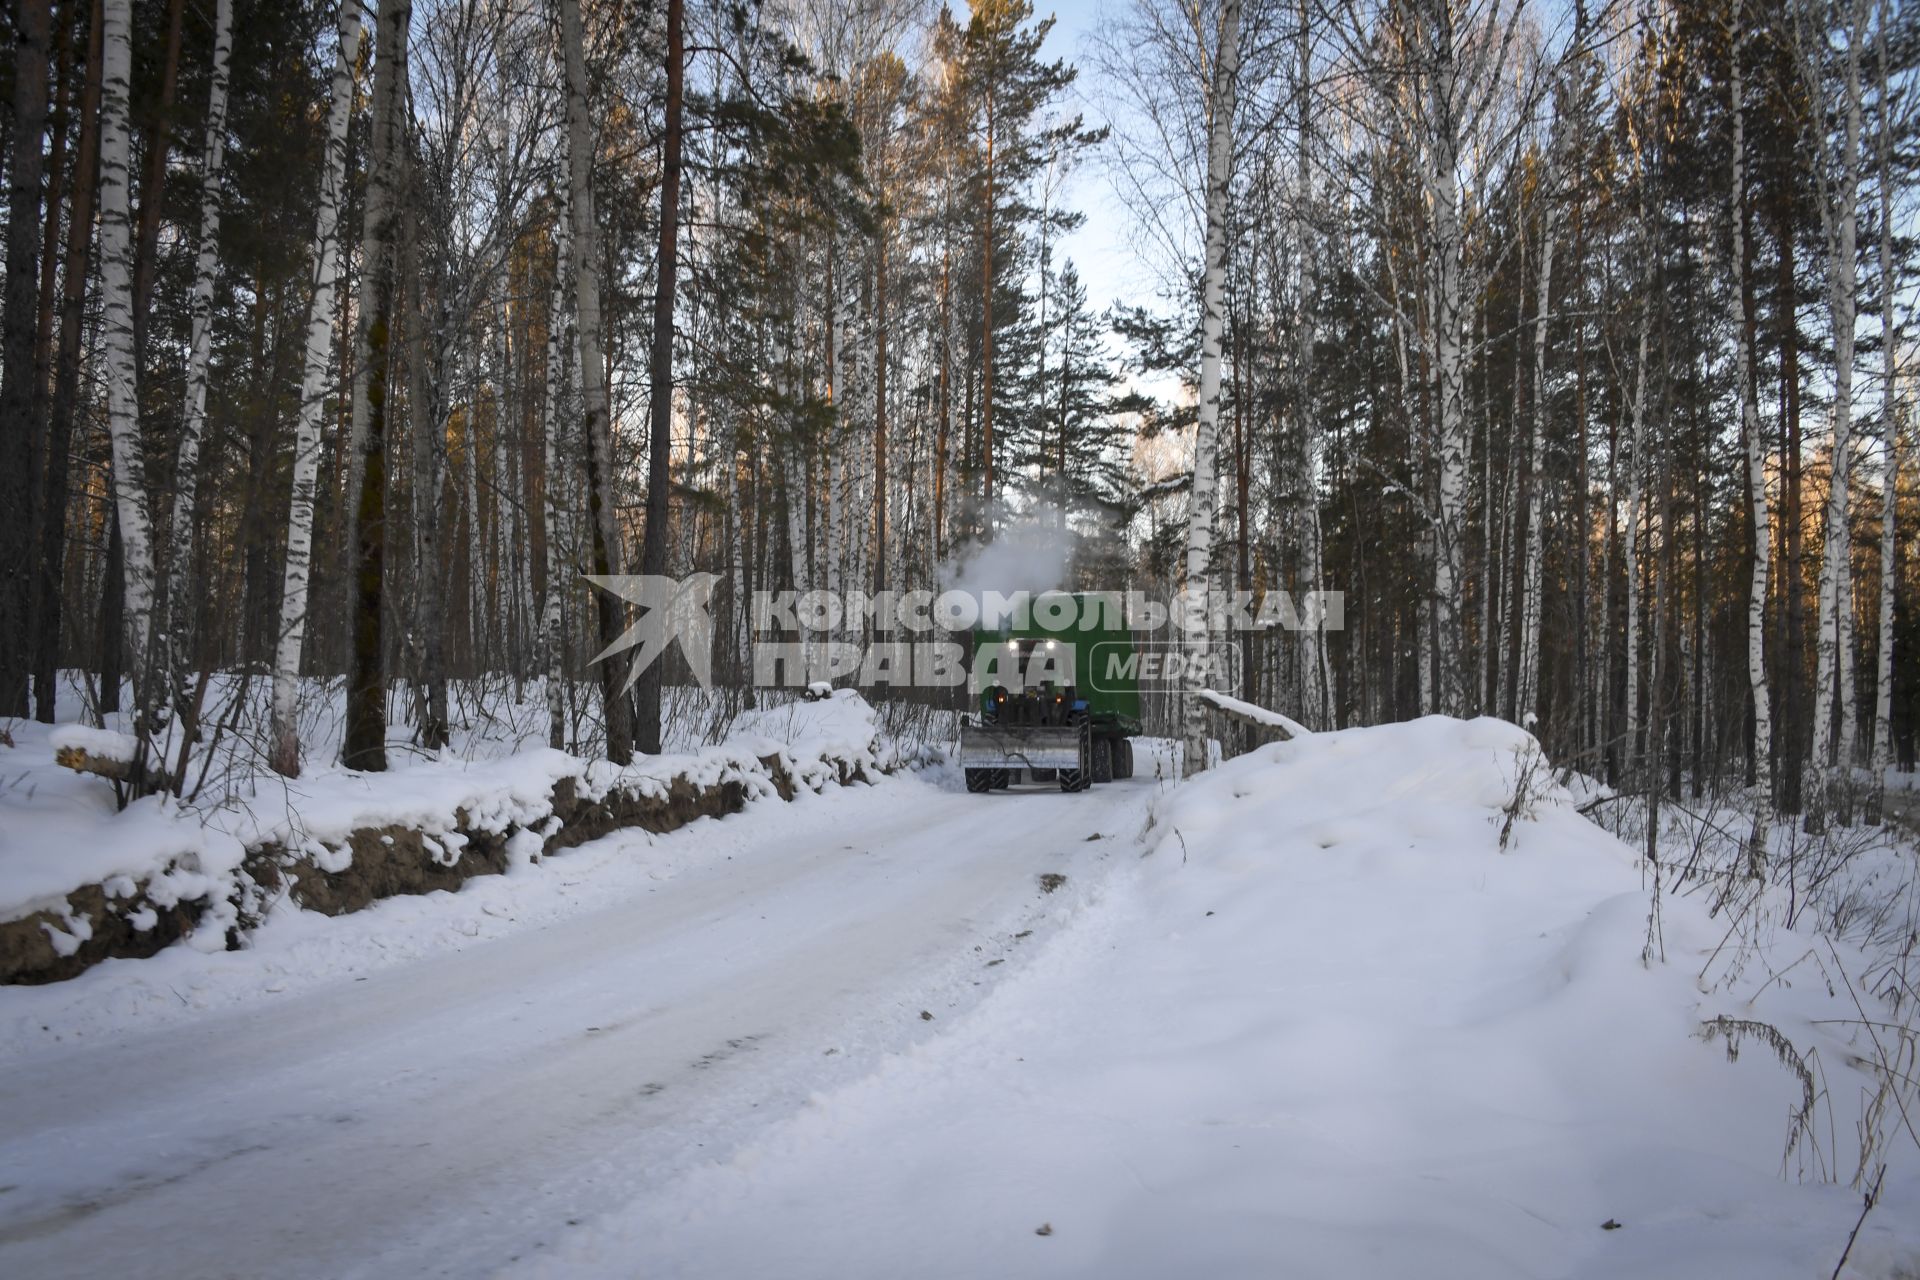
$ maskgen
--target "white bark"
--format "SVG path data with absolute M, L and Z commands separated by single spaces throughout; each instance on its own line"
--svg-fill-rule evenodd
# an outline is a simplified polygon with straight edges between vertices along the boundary
M 309 304 L 301 395 L 295 429 L 292 494 L 278 636 L 275 654 L 270 729 L 272 767 L 290 777 L 299 772 L 299 747 L 295 722 L 298 682 L 308 615 L 315 491 L 320 451 L 321 418 L 331 366 L 331 346 L 341 254 L 338 217 L 345 177 L 346 143 L 360 33 L 358 0 L 342 0 L 338 25 L 338 42 L 315 234 L 314 285 Z
M 1847 45 L 1839 156 L 1831 156 L 1825 111 L 1817 113 L 1815 127 L 1821 137 L 1819 205 L 1827 250 L 1828 303 L 1835 361 L 1831 427 L 1831 470 L 1820 580 L 1813 750 L 1826 775 L 1827 804 L 1842 806 L 1846 771 L 1851 768 L 1854 728 L 1851 646 L 1850 486 L 1852 390 L 1857 304 L 1857 215 L 1861 118 L 1860 30 L 1865 0 L 1852 0 L 1847 7 Z M 1808 814 L 1809 826 L 1817 828 L 1824 816 L 1817 801 Z M 1818 76 L 1817 55 L 1803 50 L 1811 74 Z M 1836 696 L 1839 725 L 1836 733 Z
M 102 305 L 101 339 L 112 462 L 113 493 L 123 541 L 125 644 L 136 685 L 136 705 L 144 708 L 150 698 L 146 677 L 151 661 L 154 561 L 139 424 L 132 328 L 132 266 L 129 153 L 130 37 L 130 0 L 103 0 L 99 234 Z
M 1552 280 L 1560 217 L 1557 186 L 1558 164 L 1549 156 L 1540 189 L 1547 206 L 1543 214 L 1534 329 L 1532 427 L 1527 460 L 1527 503 L 1521 612 L 1521 640 L 1516 707 L 1521 716 L 1539 720 L 1541 708 L 1539 703 L 1542 607 L 1543 520 L 1545 500 L 1542 463 L 1548 416 L 1547 358 L 1550 334 Z
M 1639 706 L 1640 580 L 1637 540 L 1644 513 L 1644 493 L 1646 442 L 1645 419 L 1651 295 L 1643 293 L 1637 324 L 1635 391 L 1632 405 L 1629 450 L 1629 492 L 1626 522 L 1622 540 L 1622 558 L 1626 589 L 1625 612 L 1625 720 L 1621 749 L 1626 777 L 1633 779 L 1637 765 L 1640 724 Z
M 1904 406 L 1900 398 L 1898 356 L 1899 335 L 1895 321 L 1896 289 L 1892 237 L 1894 185 L 1891 151 L 1893 122 L 1887 70 L 1889 54 L 1886 35 L 1892 16 L 1889 0 L 1880 0 L 1877 59 L 1880 112 L 1878 151 L 1881 210 L 1878 250 L 1881 291 L 1882 369 L 1881 404 L 1885 457 L 1883 474 L 1874 716 L 1870 731 L 1869 783 L 1874 805 L 1874 817 L 1878 819 L 1890 751 L 1890 718 L 1893 675 L 1892 660 L 1895 595 L 1897 504 L 1899 469 L 1900 431 L 1904 421 Z
M 1233 159 L 1233 122 L 1239 65 L 1240 0 L 1223 0 L 1209 99 L 1209 144 L 1207 153 L 1205 255 L 1202 297 L 1202 337 L 1199 400 L 1185 560 L 1186 592 L 1198 597 L 1206 592 L 1210 576 L 1217 491 L 1216 465 L 1223 334 L 1223 298 L 1227 248 L 1227 199 Z M 1203 626 L 1188 630 L 1185 641 L 1189 665 L 1189 687 L 1186 695 L 1183 776 L 1191 776 L 1207 768 L 1207 721 L 1205 707 L 1196 694 L 1206 681 L 1200 669 L 1207 653 L 1209 636 Z
M 1299 6 L 1296 163 L 1295 237 L 1301 265 L 1298 305 L 1299 337 L 1297 402 L 1299 407 L 1302 459 L 1301 489 L 1304 513 L 1302 591 L 1316 594 L 1324 588 L 1324 542 L 1318 491 L 1319 432 L 1312 401 L 1316 332 L 1317 260 L 1312 238 L 1313 165 L 1310 144 L 1312 133 L 1312 31 L 1307 0 Z M 1302 620 L 1307 624 L 1300 633 L 1302 665 L 1308 696 L 1302 713 L 1319 729 L 1335 728 L 1333 686 L 1328 649 L 1317 613 Z
M 1438 421 L 1438 519 L 1433 567 L 1433 597 L 1439 709 L 1445 714 L 1462 715 L 1469 711 L 1460 598 L 1465 586 L 1463 558 L 1466 531 L 1469 441 L 1464 397 L 1465 353 L 1462 333 L 1463 297 L 1461 191 L 1458 173 L 1459 140 L 1455 109 L 1457 67 L 1451 6 L 1444 2 L 1433 5 L 1426 57 L 1430 57 L 1424 125 L 1425 177 L 1432 237 L 1431 312 Z
M 555 228 L 555 269 L 550 299 L 544 413 L 544 499 L 546 546 L 541 642 L 545 673 L 550 745 L 559 750 L 565 747 L 565 657 L 561 631 L 563 591 L 570 578 L 566 557 L 571 540 L 567 527 L 571 505 L 564 483 L 566 473 L 564 460 L 572 456 L 564 435 L 570 366 L 576 349 L 576 334 L 569 314 L 567 281 L 572 260 L 571 209 L 567 191 L 561 190 Z
M 232 47 L 232 0 L 216 0 L 214 41 L 205 147 L 203 152 L 201 213 L 194 285 L 190 302 L 190 353 L 186 379 L 186 404 L 177 460 L 170 538 L 175 557 L 168 570 L 169 653 L 164 655 L 174 673 L 183 672 L 191 656 L 186 647 L 196 606 L 192 598 L 192 519 L 196 499 L 201 442 L 204 436 L 220 214 L 219 196 L 223 171 L 229 75 Z
M 562 0 L 561 7 L 568 89 L 567 117 L 574 270 L 581 395 L 584 405 L 588 448 L 592 451 L 599 483 L 599 532 L 606 548 L 608 574 L 623 574 L 624 550 L 614 503 L 614 465 L 602 339 L 598 241 L 590 179 L 594 151 L 589 120 L 583 34 L 579 0 Z
M 1765 612 L 1770 566 L 1771 523 L 1766 484 L 1767 455 L 1755 399 L 1745 317 L 1746 273 L 1744 86 L 1741 44 L 1743 37 L 1742 0 L 1733 0 L 1729 105 L 1733 126 L 1729 198 L 1733 232 L 1731 260 L 1734 285 L 1729 294 L 1730 329 L 1734 338 L 1736 392 L 1740 401 L 1747 467 L 1753 549 L 1747 620 L 1747 667 L 1754 717 L 1752 755 L 1756 797 L 1755 814 L 1749 844 L 1750 866 L 1757 872 L 1763 867 L 1768 822 L 1772 809 L 1770 692 L 1764 652 Z

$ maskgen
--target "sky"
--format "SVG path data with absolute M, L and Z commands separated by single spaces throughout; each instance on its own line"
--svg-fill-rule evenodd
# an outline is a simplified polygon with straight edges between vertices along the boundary
M 1152 305 L 1157 301 L 1151 274 L 1129 246 L 1131 216 L 1117 194 L 1099 159 L 1083 164 L 1071 178 L 1066 202 L 1085 215 L 1086 222 L 1066 239 L 1062 257 L 1073 259 L 1087 288 L 1091 305 L 1099 312 L 1118 300 L 1135 305 Z M 1035 0 L 1036 15 L 1053 14 L 1057 21 L 1047 43 L 1046 53 L 1066 59 L 1080 70 L 1073 109 L 1085 112 L 1088 125 L 1103 123 L 1101 95 L 1093 80 L 1098 74 L 1085 43 L 1104 13 L 1115 11 L 1120 0 L 1060 0 L 1052 5 Z

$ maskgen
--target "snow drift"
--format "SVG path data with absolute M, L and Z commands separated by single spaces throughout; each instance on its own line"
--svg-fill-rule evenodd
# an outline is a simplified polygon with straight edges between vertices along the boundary
M 1695 975 L 1725 932 L 1692 898 L 1666 897 L 1656 918 L 1637 853 L 1583 819 L 1545 769 L 1530 735 L 1499 721 L 1430 720 L 1319 735 L 1264 747 L 1165 795 L 1143 834 L 1143 851 L 1082 917 L 945 1036 L 902 1054 L 676 1187 L 590 1225 L 532 1274 L 1048 1276 L 1787 1276 L 1830 1275 L 1859 1209 L 1849 1131 L 1863 1074 L 1847 994 L 1821 983 L 1751 981 L 1745 990 L 1703 990 Z M 1803 1127 L 1804 1082 L 1762 1045 L 1734 1060 L 1704 1029 L 1721 1014 L 1764 1020 L 1825 1065 L 1824 1093 L 1838 1123 Z M 1888 1180 L 1887 1204 L 1863 1228 L 1848 1272 L 1873 1275 L 1920 1262 L 1914 1182 Z

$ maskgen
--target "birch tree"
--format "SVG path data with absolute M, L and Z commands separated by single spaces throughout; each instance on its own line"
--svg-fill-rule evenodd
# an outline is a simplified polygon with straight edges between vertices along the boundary
M 190 335 L 184 415 L 175 471 L 175 491 L 169 532 L 170 544 L 165 585 L 168 613 L 169 652 L 163 654 L 170 682 L 181 682 L 192 657 L 191 643 L 199 608 L 195 600 L 193 527 L 202 440 L 205 433 L 220 219 L 220 198 L 225 152 L 228 86 L 232 51 L 232 0 L 216 0 L 206 139 L 202 158 L 200 222 L 193 289 L 190 304 Z M 175 701 L 185 707 L 184 690 Z
M 1763 871 L 1768 828 L 1773 805 L 1771 766 L 1772 715 L 1764 642 L 1772 530 L 1767 490 L 1767 454 L 1757 407 L 1746 311 L 1749 285 L 1747 274 L 1745 91 L 1742 52 L 1745 37 L 1742 0 L 1733 0 L 1730 36 L 1729 110 L 1732 122 L 1729 192 L 1733 286 L 1727 298 L 1735 358 L 1735 389 L 1740 405 L 1753 549 L 1747 606 L 1747 676 L 1753 712 L 1753 735 L 1750 749 L 1756 801 L 1749 842 L 1749 863 L 1756 873 Z
M 1548 428 L 1549 395 L 1547 365 L 1550 342 L 1553 270 L 1560 229 L 1561 207 L 1558 188 L 1559 159 L 1551 138 L 1536 191 L 1543 205 L 1533 337 L 1532 408 L 1525 473 L 1526 521 L 1521 590 L 1520 636 L 1515 713 L 1531 725 L 1539 722 L 1543 708 L 1539 700 L 1541 648 L 1543 531 L 1545 496 L 1543 456 Z
M 102 64 L 100 220 L 102 317 L 101 344 L 111 450 L 113 494 L 123 545 L 125 651 L 133 658 L 137 707 L 151 696 L 146 675 L 152 656 L 154 560 L 138 409 L 134 352 L 129 134 L 131 62 L 130 35 L 130 0 L 104 0 L 102 11 Z M 143 739 L 152 726 L 145 723 L 139 728 Z
M 583 401 L 593 570 L 597 576 L 621 575 L 624 558 L 615 502 L 613 454 L 602 345 L 598 240 L 592 196 L 593 153 L 580 0 L 559 0 L 568 89 L 567 108 L 568 166 L 573 238 L 574 309 L 578 336 L 581 397 Z M 612 592 L 597 592 L 600 638 L 604 647 L 599 662 L 607 758 L 617 764 L 630 763 L 632 752 L 632 711 L 617 670 L 606 660 L 624 628 L 623 608 Z
M 1807 30 L 1819 17 L 1795 10 L 1798 51 L 1818 106 L 1815 112 L 1817 205 L 1824 234 L 1828 309 L 1834 354 L 1830 441 L 1831 468 L 1818 597 L 1813 751 L 1825 777 L 1824 794 L 1807 807 L 1806 826 L 1811 833 L 1823 829 L 1829 808 L 1844 822 L 1849 819 L 1846 772 L 1852 768 L 1853 731 L 1851 638 L 1850 489 L 1857 282 L 1857 221 L 1862 108 L 1861 61 L 1865 0 L 1845 0 L 1842 8 L 1846 47 L 1842 54 L 1843 77 L 1838 106 L 1832 104 L 1823 71 L 1829 49 L 1825 28 Z
M 303 373 L 295 426 L 292 489 L 274 666 L 270 724 L 269 762 L 276 771 L 291 778 L 300 772 L 300 751 L 296 722 L 298 690 L 308 618 L 316 483 L 320 456 L 320 429 L 331 366 L 331 354 L 341 256 L 338 220 L 345 178 L 347 136 L 360 38 L 359 0 L 340 0 L 338 38 L 314 236 L 313 279 L 306 320 Z
M 1222 0 L 1209 95 L 1204 270 L 1202 281 L 1200 386 L 1185 559 L 1185 587 L 1191 601 L 1204 601 L 1210 579 L 1217 488 L 1218 422 L 1222 381 L 1223 297 L 1227 255 L 1227 203 L 1233 163 L 1233 123 L 1240 57 L 1240 0 Z M 1204 625 L 1188 627 L 1185 639 L 1188 683 L 1185 704 L 1183 774 L 1190 777 L 1204 770 L 1208 763 L 1207 712 L 1198 692 L 1207 684 L 1209 637 Z
M 570 404 L 570 376 L 577 338 L 567 302 L 569 271 L 572 264 L 571 208 L 566 187 L 560 189 L 555 227 L 555 261 L 549 308 L 545 401 L 543 406 L 544 500 L 546 555 L 541 630 L 549 724 L 549 744 L 556 749 L 565 748 L 565 659 L 562 625 L 562 610 L 569 571 L 566 548 L 572 543 L 567 518 L 572 496 L 562 481 L 568 473 L 564 460 L 571 456 L 565 425 Z
M 1888 0 L 1880 0 L 1876 48 L 1877 93 L 1879 108 L 1877 151 L 1879 202 L 1878 266 L 1880 289 L 1882 367 L 1880 401 L 1883 440 L 1882 501 L 1879 546 L 1879 578 L 1874 711 L 1870 728 L 1868 822 L 1877 824 L 1881 819 L 1891 739 L 1896 563 L 1896 536 L 1900 466 L 1900 437 L 1906 414 L 1899 381 L 1899 333 L 1896 318 L 1897 278 L 1894 265 L 1893 228 L 1896 182 L 1892 164 L 1896 122 L 1889 82 L 1888 29 L 1893 16 Z

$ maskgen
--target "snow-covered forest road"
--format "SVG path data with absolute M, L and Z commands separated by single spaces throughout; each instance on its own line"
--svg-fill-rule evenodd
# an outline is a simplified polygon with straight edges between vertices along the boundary
M 1038 787 L 983 799 L 916 777 L 845 789 L 653 839 L 659 850 L 699 851 L 664 880 L 631 879 L 594 910 L 469 946 L 252 1000 L 227 1011 L 27 1053 L 0 1068 L 0 1275 L 65 1275 L 81 1256 L 90 1274 L 311 1276 L 469 1274 L 540 1255 L 576 1222 L 636 1199 L 874 1065 L 969 1006 L 1043 936 L 1114 852 L 1131 848 L 1156 783 L 1148 776 L 1073 796 Z M 457 914 L 474 893 L 503 892 L 501 877 L 440 903 Z M 635 860 L 656 858 L 644 833 L 625 833 Z M 1038 881 L 1046 872 L 1069 877 L 1052 895 Z M 567 860 L 555 859 L 543 877 L 567 878 Z

